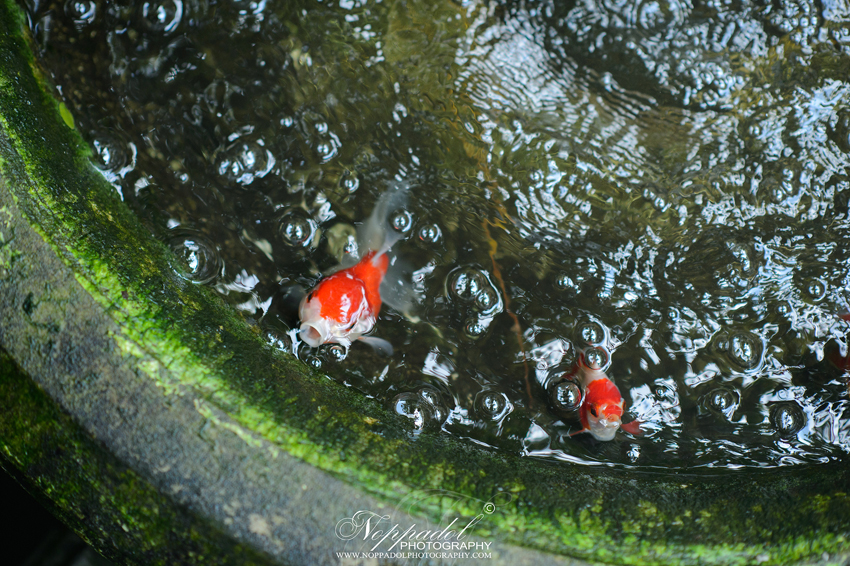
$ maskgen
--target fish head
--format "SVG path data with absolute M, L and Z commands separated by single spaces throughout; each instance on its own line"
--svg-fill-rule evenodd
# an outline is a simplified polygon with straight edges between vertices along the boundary
M 362 286 L 343 289 L 331 289 L 321 286 L 303 298 L 299 308 L 300 327 L 299 338 L 313 348 L 328 343 L 338 343 L 347 347 L 355 340 L 374 327 L 376 320 L 367 300 Z
M 333 333 L 328 320 L 320 317 L 314 317 L 306 320 L 302 320 L 299 332 L 299 338 L 310 346 L 315 348 L 326 343 L 332 342 Z
M 623 410 L 622 408 L 623 402 L 621 398 L 618 402 L 612 402 L 598 401 L 589 403 L 587 409 L 587 422 L 590 433 L 598 440 L 605 441 L 612 440 L 620 427 Z

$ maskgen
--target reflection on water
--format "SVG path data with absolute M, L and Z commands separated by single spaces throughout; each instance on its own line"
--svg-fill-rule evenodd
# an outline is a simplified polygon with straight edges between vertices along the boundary
M 846 290 L 850 281 L 847 157 L 850 144 L 850 12 L 841 3 L 582 0 L 572 2 L 330 1 L 30 2 L 26 5 L 42 61 L 93 148 L 94 161 L 129 206 L 186 262 L 182 276 L 213 287 L 277 345 L 412 419 L 417 429 L 436 429 L 529 456 L 640 466 L 769 466 L 832 460 L 850 452 Z M 366 346 L 310 348 L 293 341 L 299 296 L 356 245 L 355 223 L 365 220 L 379 195 L 394 182 L 410 186 L 409 207 L 392 213 L 391 224 L 407 237 L 394 248 L 422 299 L 412 314 L 383 310 L 375 334 L 391 340 L 396 352 L 389 358 Z M 580 351 L 591 352 L 616 382 L 646 434 L 602 443 L 574 433 L 580 390 L 568 378 Z

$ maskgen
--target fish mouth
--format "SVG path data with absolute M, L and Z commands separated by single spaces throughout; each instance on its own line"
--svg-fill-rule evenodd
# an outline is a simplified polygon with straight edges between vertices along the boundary
M 319 328 L 312 324 L 306 322 L 301 325 L 299 333 L 299 338 L 313 348 L 317 347 L 325 342 L 325 337 Z
M 590 433 L 598 440 L 605 441 L 613 439 L 621 423 L 620 418 L 615 416 L 609 416 L 609 417 L 596 420 L 589 423 Z

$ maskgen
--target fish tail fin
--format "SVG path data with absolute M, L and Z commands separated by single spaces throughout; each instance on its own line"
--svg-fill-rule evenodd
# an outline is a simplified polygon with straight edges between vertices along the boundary
M 410 264 L 400 257 L 392 257 L 389 266 L 380 287 L 380 291 L 383 302 L 403 315 L 412 322 L 419 322 L 418 318 L 413 315 L 414 307 L 421 302 L 422 292 L 414 280 L 415 273 Z
M 405 183 L 394 183 L 378 199 L 368 220 L 358 227 L 357 236 L 358 246 L 363 254 L 370 250 L 376 250 L 372 261 L 375 266 L 389 251 L 391 247 L 405 236 L 390 225 L 390 216 L 407 205 L 409 194 L 409 185 Z M 412 321 L 419 321 L 411 314 L 415 305 L 421 301 L 420 293 L 413 281 L 413 270 L 408 263 L 401 258 L 393 255 L 389 259 L 383 279 L 380 285 L 381 301 L 399 312 Z
M 365 223 L 358 227 L 357 236 L 358 246 L 363 254 L 371 250 L 377 251 L 376 257 L 385 253 L 397 242 L 402 238 L 403 234 L 392 228 L 389 224 L 389 217 L 392 212 L 404 207 L 407 201 L 408 185 L 396 184 L 389 187 L 381 196 L 376 203 L 370 216 Z

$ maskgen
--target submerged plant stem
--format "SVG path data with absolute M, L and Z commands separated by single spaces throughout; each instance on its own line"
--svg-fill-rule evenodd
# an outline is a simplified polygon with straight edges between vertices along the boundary
M 510 309 L 510 298 L 496 258 L 496 253 L 498 248 L 498 244 L 494 238 L 490 235 L 489 225 L 498 226 L 487 219 L 482 222 L 486 237 L 489 243 L 489 255 L 492 261 L 493 273 L 498 283 L 503 294 L 505 306 L 505 312 L 510 316 L 513 321 L 511 331 L 515 334 L 520 351 L 522 355 L 524 374 L 524 381 L 529 403 L 529 407 L 533 407 L 535 402 L 532 394 L 529 376 L 529 372 L 527 358 L 519 320 L 515 313 Z

